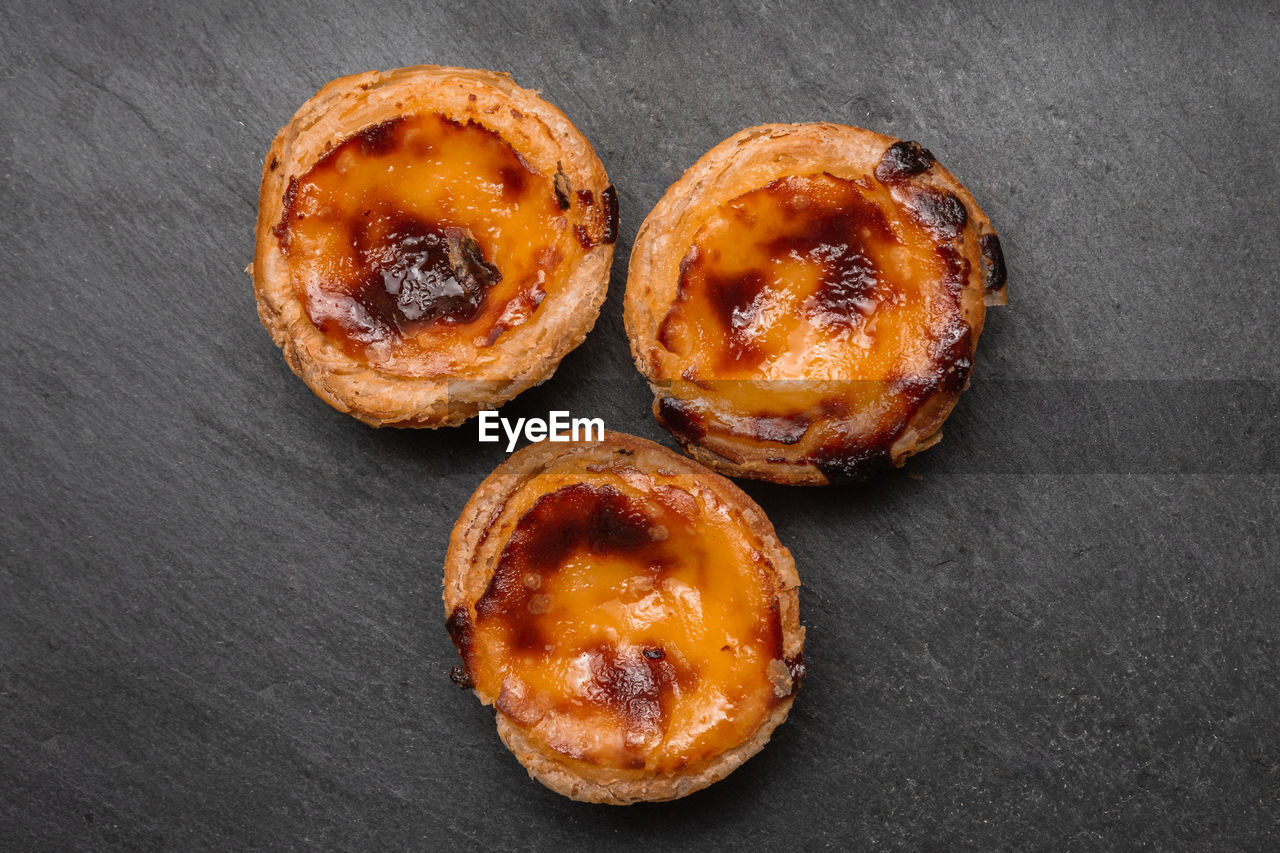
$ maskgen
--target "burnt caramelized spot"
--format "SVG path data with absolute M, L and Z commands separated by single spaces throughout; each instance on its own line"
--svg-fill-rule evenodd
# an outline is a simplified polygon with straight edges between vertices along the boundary
M 450 679 L 460 687 L 471 688 L 475 684 L 470 672 L 474 651 L 474 635 L 467 608 L 463 606 L 457 606 L 447 619 L 446 625 L 449 635 L 458 651 L 462 661 L 461 666 L 454 666 L 450 672 Z
M 930 187 L 921 187 L 911 186 L 908 190 L 907 210 L 915 219 L 940 237 L 949 239 L 959 236 L 967 223 L 967 211 L 963 203 L 954 193 Z
M 950 243 L 942 243 L 937 246 L 935 253 L 941 262 L 944 274 L 942 278 L 954 297 L 958 300 L 967 282 L 971 269 L 969 262 L 962 254 L 958 248 Z
M 892 243 L 895 239 L 882 211 L 855 192 L 845 194 L 838 207 L 806 205 L 796 213 L 801 226 L 776 239 L 769 249 L 775 257 L 790 256 L 810 259 L 824 266 L 821 286 L 813 298 L 813 307 L 821 323 L 838 326 L 850 324 L 875 311 L 874 297 L 882 276 L 867 247 L 869 242 Z
M 783 661 L 790 673 L 793 685 L 793 693 L 798 690 L 803 680 L 807 675 L 807 667 L 804 661 L 803 651 L 794 656 L 784 657 Z
M 557 162 L 557 171 L 553 180 L 553 186 L 558 204 L 561 210 L 566 210 L 571 206 L 570 197 L 571 188 L 567 177 L 564 173 L 560 164 Z
M 720 364 L 726 367 L 751 367 L 760 363 L 765 355 L 752 330 L 760 309 L 760 298 L 765 287 L 764 274 L 754 271 L 745 275 L 734 277 L 705 274 L 705 290 L 723 324 L 727 346 Z
M 282 197 L 282 213 L 280 221 L 272 229 L 272 233 L 280 243 L 282 249 L 287 249 L 288 241 L 288 231 L 294 205 L 296 201 L 300 186 L 299 179 L 295 176 L 289 179 L 286 189 Z
M 775 597 L 770 600 L 767 619 L 757 626 L 758 640 L 763 647 L 771 650 L 773 659 L 781 659 L 784 655 L 783 636 L 780 613 L 780 605 L 779 600 Z
M 510 201 L 517 201 L 525 191 L 530 173 L 527 169 L 504 166 L 498 171 L 502 186 L 502 193 L 505 200 Z
M 933 166 L 936 160 L 930 151 L 914 141 L 898 141 L 888 148 L 877 165 L 874 172 L 877 179 L 885 183 L 895 183 L 925 172 Z
M 980 238 L 979 243 L 983 258 L 984 280 L 984 290 L 989 293 L 1000 290 L 1007 285 L 1007 271 L 1000 241 L 996 234 L 985 234 Z
M 635 649 L 620 650 L 602 643 L 588 653 L 590 679 L 585 691 L 587 699 L 610 710 L 630 731 L 645 733 L 661 731 L 666 722 L 668 701 L 673 687 L 680 681 L 688 681 L 665 656 L 650 657 L 647 650 L 637 655 Z
M 864 482 L 891 467 L 891 457 L 889 451 L 891 441 L 887 439 L 871 446 L 857 440 L 849 442 L 833 441 L 825 444 L 807 459 L 833 484 L 842 484 Z
M 365 128 L 350 138 L 357 143 L 361 152 L 367 156 L 377 156 L 387 154 L 394 148 L 397 142 L 397 131 L 404 122 L 404 118 L 396 118 L 374 125 Z
M 392 337 L 405 337 L 434 322 L 449 323 L 469 322 L 481 311 L 486 291 L 503 278 L 497 268 L 485 260 L 482 248 L 466 230 L 454 227 L 440 227 L 401 214 L 362 219 L 353 229 L 352 243 L 364 274 L 350 296 L 362 308 L 362 314 L 343 323 L 323 320 L 318 324 L 327 335 L 345 333 L 358 340 L 374 341 Z
M 616 190 L 611 184 L 601 194 L 598 206 L 594 194 L 588 190 L 579 190 L 575 194 L 579 206 L 583 212 L 584 223 L 574 225 L 572 230 L 583 249 L 590 249 L 600 245 L 609 245 L 615 243 L 618 235 L 618 206 Z
M 544 576 L 557 570 L 574 554 L 584 550 L 591 553 L 646 553 L 651 565 L 660 565 L 665 550 L 652 539 L 653 521 L 638 504 L 611 486 L 596 487 L 584 484 L 574 484 L 540 497 L 520 519 L 499 559 L 498 565 L 484 594 L 476 604 L 477 622 L 505 618 L 514 625 L 529 624 L 526 614 L 536 589 L 524 581 L 531 574 Z M 540 644 L 536 638 L 526 637 L 518 644 L 530 649 Z
M 661 425 L 682 442 L 696 443 L 706 435 L 705 420 L 688 401 L 665 395 L 656 402 L 656 415 Z
M 935 364 L 939 365 L 938 388 L 944 392 L 955 393 L 962 391 L 967 383 L 972 366 L 972 354 L 973 348 L 972 329 L 966 324 L 952 324 L 942 338 L 934 342 L 932 356 Z
M 881 209 L 863 197 L 854 183 L 827 174 L 813 179 L 781 178 L 734 201 L 733 216 L 747 226 L 755 223 L 754 208 L 781 214 L 784 223 L 779 232 L 763 245 L 767 257 L 773 261 L 807 263 L 820 269 L 817 289 L 801 308 L 816 325 L 837 328 L 857 325 L 874 312 L 881 297 L 883 275 L 868 247 L 872 244 L 892 244 L 897 241 Z M 719 271 L 716 254 L 699 250 L 696 241 L 681 261 L 676 305 L 697 293 L 704 294 L 720 324 L 723 344 L 717 368 L 731 371 L 757 368 L 767 356 L 761 342 L 762 315 L 777 286 L 770 268 L 757 268 L 726 274 Z M 670 351 L 676 345 L 678 312 L 675 305 L 659 326 L 658 341 Z M 823 189 L 822 195 L 814 192 L 815 183 Z
M 783 415 L 781 416 L 759 416 L 751 419 L 750 428 L 755 439 L 759 441 L 766 441 L 784 445 L 792 445 L 798 443 L 803 437 L 815 418 L 799 415 Z
M 602 193 L 601 198 L 605 211 L 605 226 L 601 240 L 602 244 L 612 244 L 616 242 L 619 230 L 619 210 L 617 193 L 614 185 L 609 185 Z

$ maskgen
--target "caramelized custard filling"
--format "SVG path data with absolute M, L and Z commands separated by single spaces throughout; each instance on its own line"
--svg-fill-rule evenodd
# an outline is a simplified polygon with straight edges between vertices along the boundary
M 659 344 L 682 359 L 683 375 L 670 378 L 673 398 L 665 402 L 664 424 L 694 440 L 711 431 L 786 444 L 798 442 L 814 422 L 842 418 L 841 454 L 869 452 L 872 440 L 891 439 L 926 397 L 947 382 L 957 363 L 966 378 L 968 331 L 959 299 L 967 266 L 940 232 L 934 196 L 872 177 L 851 181 L 825 173 L 785 177 L 726 202 L 701 225 L 682 261 L 677 296 L 659 327 Z
M 590 483 L 545 473 L 514 496 L 540 494 L 515 524 L 486 591 L 475 605 L 474 625 L 466 608 L 458 608 L 449 624 L 475 690 L 542 747 L 565 758 L 610 769 L 666 773 L 699 764 L 744 741 L 758 728 L 772 708 L 796 688 L 801 664 L 784 660 L 776 581 L 746 522 L 704 488 L 691 491 L 628 468 L 599 472 Z
M 349 356 L 388 372 L 406 375 L 477 375 L 492 356 L 489 350 L 503 333 L 528 321 L 544 299 L 562 289 L 573 259 L 600 242 L 610 226 L 603 215 L 581 204 L 562 206 L 554 175 L 538 174 L 500 135 L 472 121 L 463 123 L 435 113 L 394 119 L 367 128 L 338 144 L 305 174 L 289 181 L 281 223 L 274 229 L 287 258 L 292 283 L 312 323 Z M 583 190 L 595 208 L 607 208 L 608 199 Z M 593 238 L 584 240 L 571 225 Z

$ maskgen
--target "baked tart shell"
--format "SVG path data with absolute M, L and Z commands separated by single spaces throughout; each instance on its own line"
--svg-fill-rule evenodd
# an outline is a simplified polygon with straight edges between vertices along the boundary
M 766 744 L 775 728 L 786 718 L 803 677 L 804 630 L 799 623 L 798 595 L 799 581 L 793 560 L 759 507 L 731 482 L 692 461 L 648 440 L 611 432 L 601 442 L 554 445 L 547 443 L 533 444 L 511 456 L 482 483 L 464 509 L 452 533 L 445 564 L 443 599 L 451 633 L 465 664 L 454 671 L 454 681 L 473 688 L 484 704 L 495 704 L 499 737 L 536 781 L 573 800 L 617 805 L 677 799 L 727 776 Z M 572 488 L 579 473 L 585 481 L 616 469 L 630 482 L 655 482 L 659 491 L 674 485 L 738 523 L 756 550 L 756 563 L 767 568 L 771 612 L 776 623 L 779 660 L 768 662 L 770 700 L 757 708 L 749 731 L 735 730 L 738 740 L 714 754 L 672 769 L 631 769 L 594 761 L 568 748 L 549 749 L 546 740 L 530 728 L 503 711 L 508 682 L 503 679 L 502 696 L 484 695 L 476 667 L 481 601 L 503 583 L 496 577 L 515 546 L 539 531 L 522 529 L 547 493 L 525 494 L 520 490 L 543 476 Z M 677 643 L 666 648 L 667 660 L 685 659 Z M 537 665 L 552 671 L 557 665 L 553 657 Z M 552 530 L 550 538 L 559 543 L 564 537 Z M 544 603 L 530 611 L 545 612 L 550 605 Z M 645 650 L 646 659 L 663 653 Z M 650 643 L 660 645 L 663 639 L 650 637 Z M 708 633 L 718 623 L 707 622 Z M 633 672 L 627 683 L 637 683 Z
M 762 125 L 742 131 L 711 149 L 671 186 L 641 226 L 631 254 L 624 317 L 635 363 L 655 391 L 654 414 L 690 455 L 724 474 L 806 486 L 863 479 L 888 464 L 897 465 L 941 439 L 941 427 L 965 388 L 988 306 L 1007 302 L 1004 262 L 996 232 L 970 192 L 924 148 L 864 129 L 828 123 Z M 754 226 L 752 205 L 774 204 L 783 223 L 809 215 L 782 191 L 804 185 L 820 196 L 849 192 L 860 205 L 863 195 L 874 204 L 862 231 L 885 229 L 884 243 L 898 251 L 904 231 L 913 233 L 937 279 L 923 298 L 945 302 L 950 315 L 927 344 L 940 354 L 914 372 L 905 371 L 883 381 L 885 388 L 911 387 L 912 398 L 874 438 L 831 442 L 831 437 L 864 415 L 856 409 L 827 416 L 817 411 L 829 403 L 815 397 L 808 408 L 742 420 L 750 429 L 719 429 L 697 422 L 678 386 L 698 391 L 715 387 L 719 376 L 696 371 L 679 345 L 669 346 L 671 318 L 689 299 L 685 285 L 707 257 L 708 230 L 726 218 L 746 233 Z M 737 323 L 752 305 L 738 293 L 749 279 L 725 276 L 709 299 L 722 299 L 725 324 Z M 717 319 L 706 313 L 677 326 L 694 349 Z M 784 230 L 776 240 L 792 254 L 829 248 L 798 242 Z M 840 285 L 856 302 L 858 278 L 866 270 L 853 262 Z M 787 263 L 786 249 L 778 249 L 771 262 Z M 844 323 L 860 335 L 872 324 Z M 808 379 L 775 371 L 769 378 Z M 728 254 L 737 251 L 726 239 L 720 239 Z M 816 227 L 830 230 L 834 216 Z M 821 421 L 828 431 L 812 428 Z
M 347 76 L 328 83 L 299 109 L 273 141 L 263 165 L 252 274 L 259 316 L 293 371 L 326 403 L 373 426 L 432 427 L 457 424 L 483 409 L 495 407 L 551 376 L 562 358 L 586 337 L 605 298 L 617 229 L 616 195 L 592 146 L 564 114 L 533 91 L 517 86 L 507 74 L 427 65 Z M 496 136 L 514 152 L 518 186 L 535 180 L 541 189 L 555 185 L 547 219 L 559 230 L 580 236 L 577 244 L 565 237 L 555 249 L 554 293 L 537 292 L 515 319 L 492 329 L 497 341 L 456 355 L 446 346 L 398 360 L 394 368 L 352 352 L 343 341 L 319 329 L 308 306 L 308 296 L 291 266 L 290 243 L 301 218 L 292 210 L 312 171 L 325 168 L 337 148 L 345 146 L 365 150 L 398 121 L 436 116 L 449 133 Z M 447 247 L 453 259 L 478 245 L 462 227 L 443 230 L 465 234 Z M 491 272 L 496 268 L 479 257 L 471 268 Z M 434 306 L 413 303 L 414 315 Z

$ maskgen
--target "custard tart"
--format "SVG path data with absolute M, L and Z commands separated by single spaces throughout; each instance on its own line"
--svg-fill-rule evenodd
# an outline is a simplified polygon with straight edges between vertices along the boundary
M 618 225 L 616 194 L 591 145 L 560 110 L 504 75 L 480 70 L 421 66 L 353 75 L 332 81 L 306 102 L 276 137 L 264 161 L 252 271 L 259 314 L 291 368 L 328 404 L 374 426 L 434 427 L 457 424 L 484 408 L 493 408 L 548 377 L 593 326 L 606 292 Z
M 463 660 L 452 677 L 496 710 L 498 734 L 534 779 L 574 800 L 614 804 L 676 799 L 725 777 L 764 746 L 791 706 L 803 676 L 803 630 L 798 623 L 798 579 L 793 560 L 759 507 L 730 481 L 650 441 L 610 432 L 599 443 L 533 444 L 510 457 L 483 482 L 463 511 L 452 533 L 443 575 L 447 626 Z
M 635 362 L 653 387 L 655 417 L 692 456 L 725 474 L 791 484 L 817 485 L 862 479 L 940 440 L 940 428 L 967 384 L 987 305 L 1006 302 L 1005 268 L 998 236 L 970 193 L 920 145 L 841 124 L 770 124 L 744 130 L 712 149 L 671 186 L 640 228 L 631 257 L 624 316 Z

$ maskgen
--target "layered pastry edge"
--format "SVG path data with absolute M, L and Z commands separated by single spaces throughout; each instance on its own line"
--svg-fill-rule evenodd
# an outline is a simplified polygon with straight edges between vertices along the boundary
M 796 442 L 745 441 L 732 435 L 681 429 L 679 392 L 687 362 L 662 344 L 663 322 L 680 301 L 684 262 L 704 223 L 731 203 L 783 179 L 814 175 L 867 184 L 885 176 L 895 195 L 942 201 L 942 217 L 949 215 L 945 205 L 962 206 L 961 223 L 937 239 L 963 266 L 958 301 L 968 343 L 961 355 L 965 372 L 962 388 L 940 388 L 916 405 L 912 415 L 886 446 L 883 461 L 895 465 L 940 440 L 940 428 L 967 384 L 968 372 L 984 322 L 986 306 L 1006 304 L 1007 290 L 1003 257 L 996 233 L 969 191 L 923 147 L 870 131 L 832 123 L 768 124 L 743 130 L 708 151 L 667 191 L 642 224 L 631 255 L 624 315 L 634 361 L 654 391 L 653 413 L 690 455 L 726 475 L 764 479 L 786 484 L 817 485 L 862 477 L 858 470 L 841 471 L 838 458 L 832 466 L 817 465 Z M 922 220 L 940 211 L 922 211 Z
M 804 630 L 799 624 L 798 577 L 791 554 L 778 540 L 771 524 L 753 501 L 723 477 L 650 441 L 610 431 L 602 442 L 554 446 L 536 443 L 513 455 L 483 482 L 464 509 L 452 533 L 445 565 L 443 598 L 451 632 L 465 663 L 458 681 L 476 688 L 466 668 L 472 664 L 456 633 L 459 610 L 474 624 L 478 602 L 488 591 L 518 523 L 537 501 L 512 506 L 513 497 L 527 484 L 547 473 L 610 472 L 615 468 L 655 472 L 665 480 L 676 478 L 693 490 L 707 490 L 745 526 L 771 574 L 782 658 L 769 669 L 771 679 L 784 677 L 785 682 L 769 682 L 773 697 L 760 723 L 741 740 L 705 761 L 669 772 L 643 772 L 568 760 L 498 708 L 501 704 L 475 690 L 482 702 L 495 705 L 499 736 L 533 778 L 557 792 L 576 800 L 612 804 L 670 800 L 695 792 L 728 775 L 767 743 L 775 727 L 785 720 L 803 677 Z M 788 669 L 782 676 L 782 660 Z
M 332 80 L 309 99 L 276 136 L 263 162 L 252 273 L 259 316 L 291 368 L 324 402 L 373 426 L 434 427 L 459 424 L 482 409 L 495 407 L 551 376 L 562 358 L 586 338 L 605 299 L 617 227 L 616 194 L 590 143 L 558 108 L 513 82 L 509 75 L 481 70 L 416 65 L 384 72 L 372 71 Z M 335 147 L 378 125 L 424 115 L 439 115 L 462 126 L 483 128 L 504 140 L 530 170 L 553 181 L 559 199 L 562 185 L 571 197 L 587 192 L 607 219 L 607 238 L 595 241 L 574 258 L 555 297 L 539 303 L 525 322 L 499 338 L 484 377 L 400 375 L 380 369 L 348 353 L 314 324 L 304 299 L 295 288 L 280 228 L 288 224 L 291 182 L 308 175 Z

